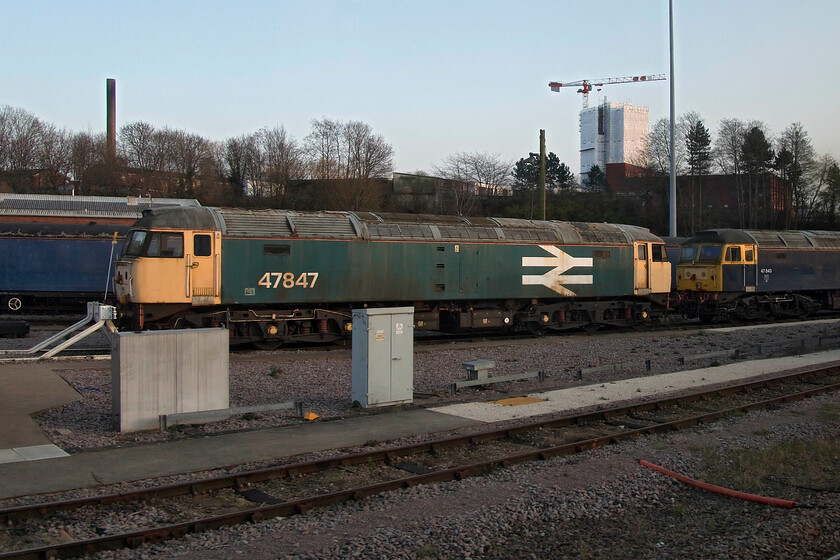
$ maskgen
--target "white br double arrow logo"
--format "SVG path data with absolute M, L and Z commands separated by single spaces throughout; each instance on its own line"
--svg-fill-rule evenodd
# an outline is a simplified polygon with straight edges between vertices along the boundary
M 522 267 L 555 267 L 541 275 L 522 275 L 522 285 L 542 285 L 562 295 L 573 296 L 578 295 L 564 286 L 568 284 L 591 285 L 593 281 L 593 275 L 562 275 L 568 270 L 575 267 L 593 267 L 593 261 L 592 257 L 586 258 L 572 257 L 556 247 L 549 245 L 539 245 L 543 249 L 555 257 L 522 257 Z

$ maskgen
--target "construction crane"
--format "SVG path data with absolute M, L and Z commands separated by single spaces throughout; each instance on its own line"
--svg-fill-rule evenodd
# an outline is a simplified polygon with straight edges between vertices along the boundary
M 602 86 L 610 84 L 631 83 L 643 82 L 661 80 L 666 80 L 665 74 L 654 74 L 652 75 L 619 77 L 613 78 L 604 78 L 589 80 L 580 80 L 572 82 L 550 82 L 549 85 L 552 91 L 559 92 L 561 87 L 580 87 L 577 92 L 583 94 L 583 109 L 588 108 L 588 100 L 589 92 L 593 90 L 599 91 Z

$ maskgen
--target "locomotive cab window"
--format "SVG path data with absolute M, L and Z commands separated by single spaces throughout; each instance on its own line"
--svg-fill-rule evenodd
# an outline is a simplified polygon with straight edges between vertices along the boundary
M 193 250 L 195 256 L 211 256 L 212 252 L 212 239 L 210 235 L 204 234 L 196 234 L 193 241 L 194 245 Z
M 146 247 L 142 255 L 152 257 L 175 258 L 180 258 L 184 256 L 183 245 L 183 235 L 180 233 L 166 233 L 154 232 L 149 234 L 149 239 Z
M 680 262 L 692 262 L 696 260 L 698 255 L 699 249 L 697 246 L 686 246 L 681 249 Z
M 668 262 L 668 258 L 666 250 L 664 245 L 660 244 L 654 244 L 652 247 L 652 258 L 653 262 Z
M 751 263 L 755 262 L 754 251 L 753 249 L 747 249 L 745 252 L 745 258 L 746 262 Z
M 638 245 L 638 260 L 643 261 L 647 261 L 647 245 L 643 244 L 639 244 L 641 245 Z
M 741 247 L 728 247 L 726 251 L 726 259 L 725 257 L 726 262 L 734 262 L 738 263 L 741 262 Z
M 722 251 L 722 246 L 718 245 L 703 245 L 700 249 L 698 261 L 708 263 L 718 263 L 721 261 Z
M 146 231 L 132 231 L 124 247 L 124 255 L 131 256 L 140 256 L 146 239 L 147 233 Z

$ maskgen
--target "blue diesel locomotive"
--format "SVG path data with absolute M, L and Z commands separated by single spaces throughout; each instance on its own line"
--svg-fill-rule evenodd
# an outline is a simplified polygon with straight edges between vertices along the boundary
M 720 229 L 700 232 L 683 243 L 676 274 L 677 288 L 681 298 L 680 310 L 688 318 L 699 318 L 704 321 L 751 320 L 779 317 L 805 317 L 822 309 L 831 310 L 840 309 L 840 232 L 820 231 L 763 231 Z

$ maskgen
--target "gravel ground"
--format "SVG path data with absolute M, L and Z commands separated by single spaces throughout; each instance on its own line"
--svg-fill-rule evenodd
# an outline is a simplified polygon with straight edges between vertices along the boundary
M 840 551 L 840 486 L 807 488 L 779 485 L 769 487 L 775 497 L 798 500 L 806 508 L 780 509 L 701 492 L 638 465 L 641 458 L 684 474 L 702 478 L 707 457 L 818 437 L 836 439 L 840 433 L 840 395 L 830 395 L 674 434 L 649 437 L 578 455 L 500 470 L 486 477 L 409 489 L 258 524 L 195 535 L 170 543 L 96 556 L 105 559 L 181 558 L 186 559 L 254 558 L 259 559 L 396 558 L 826 558 Z M 603 381 L 644 374 L 638 366 L 575 379 L 578 368 L 651 359 L 653 373 L 679 370 L 678 357 L 738 348 L 748 360 L 758 343 L 806 338 L 811 349 L 818 337 L 838 334 L 838 322 L 789 325 L 725 333 L 622 333 L 553 337 L 520 343 L 458 345 L 415 352 L 415 391 L 440 394 L 433 402 L 498 397 L 497 391 L 476 391 L 447 397 L 448 383 L 465 378 L 460 363 L 480 358 L 496 360 L 496 376 L 540 369 L 548 374 L 547 383 L 519 382 L 496 388 L 513 393 Z M 231 407 L 302 399 L 307 409 L 327 418 L 367 413 L 350 408 L 350 361 L 345 354 L 257 354 L 231 363 Z M 168 433 L 117 434 L 110 423 L 109 369 L 87 364 L 60 373 L 81 393 L 83 400 L 40 415 L 38 420 L 60 447 L 73 451 L 301 422 L 290 415 L 274 413 L 230 420 Z M 738 490 L 769 491 L 764 487 Z M 697 362 L 691 368 L 714 364 Z
M 698 368 L 732 361 L 721 357 L 679 365 L 679 358 L 721 350 L 740 349 L 744 360 L 755 356 L 757 344 L 776 341 L 806 339 L 808 348 L 816 351 L 819 338 L 839 334 L 840 322 L 814 322 L 722 333 L 703 331 L 659 333 L 604 333 L 558 336 L 507 343 L 490 341 L 417 348 L 414 358 L 414 390 L 430 398 L 416 399 L 415 404 L 424 405 L 499 397 L 500 393 L 511 394 L 606 381 L 647 374 L 641 362 L 651 360 L 651 374 Z M 230 407 L 302 401 L 305 409 L 327 419 L 375 413 L 351 408 L 350 398 L 351 364 L 348 351 L 261 352 L 232 357 L 230 368 Z M 134 444 L 166 441 L 209 434 L 303 423 L 290 410 L 237 416 L 224 421 L 197 426 L 179 426 L 169 430 L 122 434 L 116 431 L 111 415 L 110 367 L 106 364 L 68 362 L 68 369 L 59 372 L 81 395 L 81 400 L 40 414 L 36 419 L 55 444 L 69 452 Z M 493 374 L 498 376 L 540 370 L 546 372 L 546 382 L 530 380 L 495 385 L 485 390 L 467 389 L 454 396 L 449 395 L 450 383 L 467 378 L 461 363 L 481 358 L 495 360 Z M 589 373 L 577 380 L 579 369 L 621 363 L 633 364 L 615 371 Z M 827 342 L 836 348 L 840 338 Z M 781 345 L 777 350 L 783 352 L 791 350 Z
M 643 439 L 564 458 L 512 467 L 483 477 L 392 492 L 283 519 L 190 536 L 175 542 L 96 556 L 103 559 L 132 560 L 154 558 L 205 560 L 236 558 L 262 559 L 399 558 L 411 559 L 514 558 L 650 558 L 705 559 L 827 558 L 840 551 L 840 498 L 837 485 L 823 490 L 779 486 L 777 497 L 797 500 L 802 506 L 795 509 L 775 508 L 695 490 L 639 465 L 640 458 L 695 477 L 708 453 L 724 454 L 817 437 L 836 438 L 840 433 L 840 400 L 834 395 L 722 422 L 689 431 Z

